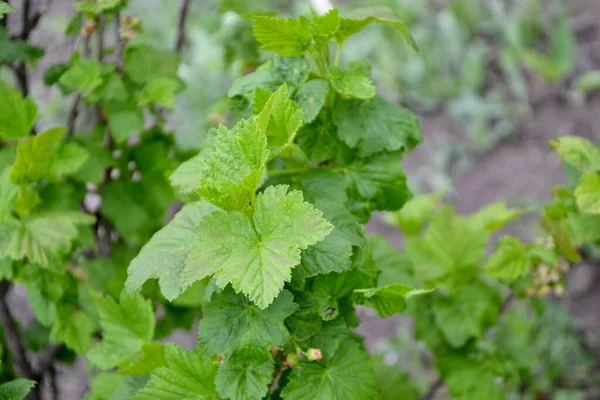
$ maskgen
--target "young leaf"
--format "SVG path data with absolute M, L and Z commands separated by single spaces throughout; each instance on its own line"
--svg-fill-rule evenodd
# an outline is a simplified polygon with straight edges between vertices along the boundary
M 273 151 L 276 155 L 285 145 L 293 143 L 296 134 L 299 128 L 304 124 L 301 110 L 297 104 L 289 98 L 288 86 L 284 84 L 274 93 L 268 120 L 268 124 L 266 128 L 267 142 L 267 147 Z
M 243 292 L 262 309 L 267 307 L 291 278 L 291 269 L 300 262 L 300 250 L 319 242 L 331 232 L 333 226 L 321 217 L 321 213 L 309 204 L 304 202 L 300 191 L 287 192 L 288 186 L 282 185 L 269 187 L 257 197 L 252 222 L 241 212 L 215 212 L 203 218 L 197 226 L 198 240 L 192 247 L 182 274 L 183 282 L 188 285 L 207 276 L 214 274 L 217 284 L 224 288 L 229 282 L 237 292 Z
M 215 382 L 218 394 L 223 398 L 234 400 L 261 400 L 268 393 L 269 385 L 273 381 L 274 364 L 270 361 L 258 364 L 249 362 L 239 363 L 233 363 L 226 361 L 219 368 Z
M 430 194 L 416 196 L 406 202 L 402 208 L 394 213 L 390 214 L 390 221 L 397 224 L 406 235 L 415 236 L 420 234 L 424 226 L 432 216 L 443 195 L 442 191 Z
M 179 80 L 173 77 L 167 76 L 159 76 L 151 79 L 146 83 L 139 95 L 139 101 L 141 105 L 155 104 L 161 106 L 170 111 L 173 109 L 175 102 L 174 95 L 181 88 L 181 84 Z
M 556 150 L 561 158 L 566 162 L 573 165 L 582 172 L 593 171 L 600 169 L 600 149 L 587 139 L 581 137 L 567 136 L 551 141 L 552 147 Z
M 376 93 L 375 88 L 369 76 L 371 71 L 369 66 L 365 62 L 359 61 L 355 61 L 350 64 L 346 70 L 342 70 L 334 66 L 329 66 L 329 76 L 332 87 L 343 96 L 351 97 L 361 99 L 368 99 L 374 97 Z
M 100 317 L 100 322 L 103 332 L 103 338 L 102 342 L 94 346 L 87 354 L 88 359 L 102 369 L 108 369 L 118 365 L 123 365 L 141 350 L 143 345 L 151 341 L 154 331 L 155 320 L 151 302 L 138 295 L 130 296 L 122 294 L 119 303 L 109 297 L 93 294 L 93 300 Z
M 183 399 L 216 400 L 220 399 L 215 389 L 216 366 L 206 353 L 197 348 L 193 351 L 186 350 L 176 344 L 166 344 L 164 351 L 166 365 L 154 371 L 146 385 L 135 395 L 134 400 L 179 400 Z
M 499 279 L 504 279 L 512 281 L 524 276 L 530 272 L 530 261 L 527 256 L 525 247 L 516 237 L 504 236 L 498 243 L 496 251 L 488 261 L 485 267 L 486 271 L 489 275 Z
M 0 82 L 0 97 L 2 100 L 2 106 L 0 109 L 0 138 L 10 140 L 28 136 L 34 127 L 37 115 L 37 108 L 34 102 L 28 97 L 24 98 L 19 91 L 1 80 Z
M 146 45 L 141 45 L 137 46 L 127 46 L 124 57 L 124 65 L 127 76 L 135 83 L 142 85 L 157 77 L 164 76 L 176 78 L 179 65 L 179 57 L 178 53 L 170 49 L 162 49 Z
M 131 134 L 140 132 L 145 128 L 143 112 L 135 103 L 127 102 L 111 102 L 107 104 L 105 109 L 108 120 L 110 133 L 117 144 L 120 144 L 126 141 Z
M 66 131 L 65 127 L 57 127 L 45 131 L 33 137 L 20 141 L 17 147 L 17 156 L 11 172 L 11 179 L 13 183 L 20 184 L 35 182 L 50 176 L 51 165 L 55 154 L 60 145 L 60 142 Z
M 26 397 L 29 392 L 36 384 L 35 381 L 19 378 L 2 384 L 0 384 L 0 399 L 11 400 L 22 400 Z M 0 13 L 2 10 L 1 5 L 5 3 L 0 3 Z
M 308 398 L 316 400 L 361 400 L 378 398 L 380 389 L 379 382 L 372 370 L 370 361 L 366 353 L 353 340 L 349 339 L 341 343 L 332 359 L 319 362 L 303 362 L 293 368 L 288 384 L 283 388 L 281 395 L 284 400 L 303 400 Z
M 295 93 L 293 99 L 299 106 L 302 111 L 304 122 L 309 123 L 314 120 L 322 108 L 329 92 L 329 86 L 326 81 L 319 79 L 312 79 L 302 85 L 300 89 Z
M 97 329 L 97 324 L 93 317 L 88 313 L 82 310 L 72 311 L 71 309 L 57 312 L 57 321 L 52 327 L 50 338 L 53 342 L 64 342 L 67 347 L 78 354 L 84 354 L 90 347 L 92 343 L 92 335 Z
M 469 216 L 474 222 L 474 223 L 483 228 L 489 233 L 493 233 L 497 231 L 507 224 L 524 214 L 527 213 L 527 210 L 519 209 L 507 209 L 505 204 L 502 202 L 498 202 L 489 205 L 479 210 L 475 213 Z
M 58 176 L 69 176 L 77 172 L 87 161 L 90 155 L 88 151 L 83 147 L 74 142 L 67 143 L 63 143 L 54 154 L 54 157 L 51 164 L 51 175 Z
M 0 20 L 3 19 L 4 14 L 6 14 L 16 12 L 16 9 L 3 1 L 1 2 L 0 3 Z
M 243 295 L 236 294 L 229 286 L 221 293 L 213 295 L 212 301 L 205 308 L 198 332 L 198 343 L 210 354 L 217 354 L 228 360 L 252 362 L 260 364 L 272 360 L 269 351 L 270 346 L 286 346 L 290 338 L 289 334 L 283 323 L 285 319 L 296 311 L 297 306 L 293 301 L 293 295 L 286 290 L 282 291 L 272 304 L 263 310 L 259 309 Z
M 407 306 L 406 301 L 416 295 L 431 293 L 434 289 L 428 290 L 418 289 L 399 283 L 389 285 L 375 288 L 363 289 L 358 289 L 354 290 L 358 304 L 365 304 L 376 310 L 376 311 L 381 318 L 386 318 L 405 310 Z
M 155 369 L 166 366 L 165 347 L 162 343 L 151 342 L 143 345 L 141 349 L 141 353 L 139 357 L 123 367 L 119 370 L 119 374 L 138 376 L 146 375 L 152 373 Z
M 401 19 L 392 10 L 387 7 L 373 7 L 371 8 L 357 8 L 353 10 L 341 19 L 338 30 L 335 35 L 335 39 L 340 43 L 345 42 L 348 38 L 364 29 L 368 25 L 375 22 L 387 25 L 399 31 L 404 37 L 408 43 L 414 50 L 419 50 L 415 40 L 410 33 L 407 27 Z
M 413 149 L 422 139 L 417 118 L 408 110 L 387 101 L 377 96 L 369 100 L 338 100 L 334 112 L 334 121 L 338 127 L 338 135 L 350 148 L 357 148 L 361 156 L 368 156 L 381 151 L 390 151 L 399 150 L 408 151 Z
M 138 291 L 147 280 L 158 277 L 161 291 L 168 300 L 172 301 L 182 292 L 181 273 L 185 264 L 191 245 L 197 240 L 198 236 L 194 228 L 202 218 L 216 209 L 205 201 L 188 204 L 163 228 L 152 237 L 130 263 L 128 269 L 128 277 L 124 287 L 130 292 Z
M 260 130 L 256 117 L 249 120 L 242 120 L 236 126 L 236 132 L 229 130 L 223 126 L 219 128 L 216 138 L 213 151 L 207 156 L 201 169 L 197 172 L 201 178 L 197 192 L 208 201 L 225 210 L 242 210 L 250 206 L 254 199 L 256 188 L 260 180 L 269 152 L 267 148 L 267 139 L 264 131 Z
M 579 186 L 576 188 L 574 192 L 578 207 L 582 212 L 590 214 L 600 214 L 600 174 L 596 172 L 588 172 L 582 176 Z
M 309 48 L 312 42 L 312 36 L 309 27 L 309 22 L 307 18 L 302 16 L 297 19 L 266 16 L 259 16 L 254 18 L 253 30 L 256 40 L 263 45 L 263 50 L 269 51 L 273 51 L 286 56 L 303 55 Z
M 63 73 L 59 79 L 59 83 L 70 89 L 80 91 L 85 96 L 91 93 L 91 92 L 102 84 L 104 71 L 103 64 L 97 61 L 86 59 L 77 59 L 67 71 Z
M 312 33 L 320 39 L 320 41 L 324 41 L 332 38 L 334 34 L 338 31 L 340 23 L 340 18 L 338 9 L 330 9 L 326 14 L 320 15 L 313 14 L 312 18 L 310 22 L 310 29 Z

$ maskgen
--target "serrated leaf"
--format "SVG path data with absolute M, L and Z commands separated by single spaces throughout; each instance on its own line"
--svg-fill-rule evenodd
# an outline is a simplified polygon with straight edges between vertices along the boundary
M 268 51 L 273 51 L 286 56 L 303 55 L 309 48 L 312 42 L 312 36 L 310 32 L 308 19 L 302 16 L 297 19 L 266 16 L 259 16 L 254 18 L 253 29 L 254 35 L 257 41 L 263 45 L 262 49 Z
M 21 221 L 9 220 L 0 225 L 0 230 L 7 236 L 0 235 L 0 254 L 6 255 L 14 260 L 27 259 L 45 268 L 57 268 L 57 256 L 69 249 L 72 243 L 79 235 L 79 226 L 93 224 L 95 217 L 77 212 L 66 212 L 56 211 L 32 216 Z
M 565 136 L 551 142 L 552 147 L 556 150 L 561 158 L 568 163 L 571 164 L 583 172 L 600 169 L 600 149 L 590 141 L 581 137 L 569 136 Z
M 339 99 L 336 103 L 333 119 L 338 127 L 338 135 L 350 148 L 356 148 L 362 156 L 368 156 L 381 151 L 393 151 L 397 150 L 410 151 L 423 140 L 419 127 L 418 120 L 414 114 L 405 108 L 395 105 L 380 97 L 377 96 L 368 100 L 347 100 Z
M 128 277 L 124 287 L 130 292 L 138 291 L 147 280 L 158 277 L 161 291 L 166 298 L 172 301 L 182 292 L 183 287 L 180 276 L 186 261 L 190 247 L 198 238 L 195 228 L 199 221 L 205 216 L 216 209 L 207 202 L 195 202 L 187 205 L 163 228 L 156 233 L 146 244 L 128 266 Z
M 342 18 L 339 24 L 339 28 L 335 35 L 335 39 L 341 43 L 345 42 L 348 38 L 364 29 L 367 26 L 374 22 L 387 25 L 395 29 L 401 33 L 408 43 L 414 50 L 419 50 L 415 40 L 410 33 L 405 23 L 389 7 L 372 7 L 370 8 L 356 8 Z
M 407 238 L 405 247 L 407 255 L 415 267 L 415 276 L 420 282 L 441 277 L 449 273 L 466 272 L 475 270 L 485 253 L 488 235 L 483 229 L 456 214 L 450 206 L 445 206 L 434 216 L 423 236 Z
M 469 216 L 474 222 L 474 223 L 483 228 L 489 233 L 493 233 L 497 231 L 507 224 L 525 214 L 528 210 L 520 209 L 507 209 L 504 202 L 498 202 L 489 205 L 479 210 L 475 213 Z
M 163 107 L 168 110 L 172 110 L 175 104 L 174 94 L 181 89 L 181 84 L 179 80 L 173 77 L 167 76 L 160 76 L 158 77 L 154 77 L 146 83 L 139 95 L 139 101 L 141 105 L 155 104 Z
M 284 84 L 273 94 L 274 98 L 270 106 L 269 121 L 266 129 L 267 141 L 267 148 L 272 150 L 272 153 L 277 154 L 283 146 L 293 143 L 295 137 L 298 130 L 304 123 L 302 115 L 302 111 L 296 103 L 289 98 L 288 86 Z
M 412 297 L 417 295 L 421 295 L 431 293 L 434 289 L 427 290 L 421 289 L 416 289 L 410 286 L 399 283 L 396 283 L 380 287 L 364 289 L 358 289 L 354 290 L 357 302 L 369 306 L 374 309 L 381 318 L 386 318 L 398 313 L 400 313 L 406 309 L 407 305 L 406 301 Z
M 378 286 L 383 286 L 395 283 L 405 283 L 410 285 L 414 285 L 414 268 L 407 256 L 391 245 L 385 237 L 371 234 L 367 236 L 367 241 L 371 250 L 374 263 L 381 271 L 378 281 Z
M 309 75 L 310 69 L 310 64 L 307 58 L 303 56 L 284 56 L 276 55 L 273 59 L 273 66 L 272 71 L 278 76 L 282 83 L 295 87 L 302 85 L 305 82 Z
M 83 354 L 88 350 L 92 343 L 92 336 L 97 328 L 96 322 L 91 314 L 81 310 L 74 311 L 70 310 L 65 310 L 65 312 L 57 312 L 57 320 L 53 325 L 50 335 L 50 339 L 54 342 L 64 342 L 67 347 L 78 354 Z
M 500 296 L 494 288 L 480 281 L 461 287 L 453 297 L 443 297 L 436 300 L 433 305 L 433 311 L 437 327 L 441 330 L 445 338 L 452 347 L 459 348 L 463 346 L 472 338 L 481 338 L 485 328 L 495 322 L 500 306 Z
M 485 270 L 489 275 L 499 279 L 504 279 L 512 281 L 526 275 L 530 272 L 530 261 L 527 255 L 525 247 L 519 239 L 508 236 L 504 236 L 499 241 L 495 252 L 488 261 L 485 266 Z
M 236 133 L 221 126 L 216 137 L 213 151 L 207 156 L 202 167 L 198 172 L 201 178 L 197 192 L 208 201 L 225 210 L 242 210 L 250 206 L 254 199 L 256 188 L 260 180 L 269 152 L 267 148 L 267 141 L 265 132 L 260 130 L 256 118 L 248 120 L 242 120 L 236 126 Z
M 59 83 L 70 89 L 80 91 L 85 96 L 89 94 L 103 83 L 104 68 L 102 63 L 97 61 L 86 59 L 78 59 L 71 65 L 67 71 L 63 73 L 59 79 Z
M 188 351 L 176 344 L 166 344 L 165 351 L 166 366 L 158 369 L 153 372 L 149 381 L 132 399 L 137 400 L 181 400 L 185 399 L 194 400 L 218 400 L 214 382 L 217 370 L 216 366 L 208 356 L 201 350 Z
M 182 274 L 183 282 L 188 285 L 207 276 L 214 274 L 217 283 L 221 288 L 231 283 L 234 289 L 245 294 L 262 309 L 267 307 L 291 278 L 291 269 L 300 263 L 300 250 L 319 242 L 331 232 L 333 226 L 321 217 L 321 213 L 308 203 L 304 202 L 300 191 L 287 192 L 288 187 L 284 185 L 269 187 L 257 197 L 254 210 L 253 223 L 241 212 L 215 212 L 203 218 L 196 227 L 199 239 L 191 250 Z
M 579 184 L 574 193 L 579 208 L 583 213 L 594 214 L 600 214 L 600 175 L 596 172 L 588 172 L 582 176 Z
M 219 368 L 215 382 L 218 394 L 223 398 L 234 400 L 261 400 L 268 393 L 269 385 L 273 380 L 274 365 L 272 361 L 268 361 L 260 364 L 250 363 L 240 363 L 232 364 L 226 361 Z
M 369 76 L 371 71 L 369 65 L 362 61 L 355 61 L 350 64 L 347 69 L 343 70 L 334 66 L 329 66 L 329 77 L 331 85 L 337 92 L 343 96 L 351 97 L 361 99 L 369 99 L 375 96 L 376 92 L 375 87 Z
M 498 382 L 498 374 L 494 371 L 485 366 L 486 362 L 479 362 L 471 360 L 460 353 L 456 354 L 451 353 L 439 358 L 439 367 L 450 392 L 453 397 L 464 400 L 473 399 L 499 400 L 505 398 L 506 388 Z
M 19 91 L 1 80 L 0 82 L 0 97 L 2 100 L 2 106 L 0 109 L 0 138 L 10 140 L 28 136 L 35 124 L 37 113 L 37 108 L 32 99 L 28 97 L 24 98 Z
M 143 345 L 141 349 L 141 353 L 139 357 L 133 360 L 128 364 L 122 367 L 119 371 L 120 374 L 138 376 L 150 374 L 156 369 L 166 366 L 165 347 L 162 343 L 151 342 Z
M 19 187 L 11 182 L 10 177 L 11 167 L 6 167 L 0 174 L 0 222 L 4 221 L 10 214 L 12 208 L 18 195 Z
M 3 1 L 1 2 L 0 3 L 0 19 L 2 19 L 5 13 L 6 14 L 16 12 L 16 9 Z
M 82 0 L 84 1 L 79 1 L 73 4 L 74 8 L 79 11 L 83 13 L 95 15 L 115 8 L 121 4 L 122 0 Z
M 179 64 L 179 55 L 175 50 L 158 48 L 147 45 L 142 45 L 138 46 L 128 46 L 125 52 L 124 59 L 125 72 L 132 81 L 140 85 L 148 82 L 152 79 L 161 76 L 176 77 Z
M 13 183 L 19 184 L 32 183 L 51 176 L 51 166 L 54 156 L 60 145 L 61 140 L 65 134 L 66 130 L 64 127 L 56 127 L 45 131 L 37 135 L 26 139 L 19 142 L 17 148 L 17 156 L 11 172 L 11 179 Z
M 149 342 L 153 337 L 155 321 L 151 302 L 139 295 L 129 296 L 125 294 L 121 295 L 119 303 L 109 297 L 93 294 L 94 303 L 98 312 L 103 333 L 103 338 L 102 342 L 94 346 L 87 354 L 88 359 L 102 369 L 108 369 L 119 365 L 123 365 L 141 350 L 143 345 Z
M 2 384 L 0 384 L 0 399 L 5 400 L 23 400 L 34 386 L 37 385 L 35 381 L 19 378 Z M 5 3 L 0 3 L 0 15 L 1 17 L 2 5 Z
M 259 309 L 243 295 L 236 294 L 229 286 L 219 294 L 215 294 L 204 310 L 198 333 L 198 343 L 210 354 L 218 354 L 228 360 L 241 361 L 255 361 L 259 363 L 270 361 L 271 357 L 269 351 L 270 346 L 281 346 L 286 345 L 290 338 L 283 321 L 297 310 L 297 306 L 293 301 L 293 295 L 286 290 L 282 291 L 272 304 L 264 309 Z
M 299 106 L 302 111 L 304 122 L 309 123 L 313 121 L 319 113 L 324 104 L 329 91 L 329 86 L 326 81 L 319 79 L 312 79 L 303 84 L 300 88 L 294 95 L 293 99 Z
M 313 34 L 321 38 L 328 39 L 332 38 L 333 36 L 338 30 L 340 23 L 340 18 L 339 13 L 337 9 L 330 9 L 326 14 L 320 15 L 313 14 L 310 23 L 310 29 Z
M 396 223 L 405 234 L 411 236 L 419 235 L 426 223 L 431 218 L 443 195 L 443 192 L 432 193 L 432 194 L 416 196 L 407 201 L 401 209 L 391 214 L 390 220 L 394 223 Z
M 283 389 L 281 395 L 284 400 L 302 400 L 310 398 L 316 400 L 368 400 L 380 398 L 379 382 L 373 372 L 369 358 L 359 345 L 351 340 L 346 340 L 339 347 L 336 353 L 331 359 L 319 362 L 303 362 L 294 367 L 289 378 L 289 382 Z
M 52 175 L 61 176 L 69 176 L 77 172 L 87 161 L 89 157 L 88 151 L 83 147 L 74 142 L 67 143 L 63 143 L 54 154 L 54 156 L 50 167 Z
M 342 144 L 337 135 L 337 128 L 334 123 L 318 116 L 313 122 L 301 128 L 298 133 L 296 141 L 310 160 L 316 162 L 322 162 L 333 158 L 338 150 L 338 146 Z

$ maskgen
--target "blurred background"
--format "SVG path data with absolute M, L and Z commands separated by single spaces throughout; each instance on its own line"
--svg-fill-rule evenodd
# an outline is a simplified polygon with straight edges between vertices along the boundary
M 177 98 L 177 106 L 168 121 L 181 147 L 191 150 L 200 149 L 207 129 L 219 122 L 226 122 L 227 92 L 233 80 L 261 64 L 267 57 L 252 38 L 251 15 L 255 11 L 277 12 L 288 16 L 309 13 L 311 8 L 321 12 L 332 6 L 345 10 L 357 6 L 388 5 L 406 21 L 422 50 L 417 54 L 406 45 L 400 34 L 383 26 L 370 26 L 365 32 L 350 39 L 343 49 L 342 63 L 365 57 L 373 64 L 373 79 L 381 96 L 409 108 L 419 115 L 425 141 L 403 161 L 411 187 L 416 194 L 442 190 L 460 213 L 467 214 L 495 201 L 538 210 L 552 198 L 551 187 L 568 181 L 571 175 L 548 144 L 551 139 L 564 135 L 580 135 L 597 143 L 600 130 L 600 0 L 337 0 L 325 1 L 261 0 L 192 0 L 180 75 L 188 87 Z M 554 385 L 557 379 L 563 383 L 545 399 L 590 399 L 590 387 L 600 388 L 600 380 L 590 374 L 599 369 L 600 339 L 600 263 L 591 258 L 570 270 L 565 295 L 551 299 L 557 306 L 544 322 L 556 328 L 538 339 L 533 357 L 547 357 L 547 370 L 540 374 L 540 385 Z M 31 73 L 32 95 L 40 105 L 42 125 L 65 124 L 70 102 L 58 91 L 43 85 L 44 71 L 54 63 L 67 61 L 75 43 L 63 35 L 74 14 L 71 0 L 54 0 L 31 41 L 47 50 Z M 368 348 L 410 372 L 417 385 L 427 386 L 430 378 L 420 345 L 412 339 L 409 319 L 393 318 L 381 321 L 364 312 L 360 333 L 366 335 Z M 174 0 L 130 0 L 126 15 L 140 17 L 143 29 L 136 39 L 170 47 L 174 40 L 179 2 Z M 535 211 L 503 230 L 528 240 L 539 236 L 538 215 Z M 395 246 L 403 245 L 399 231 L 385 223 L 385 216 L 377 216 L 369 225 L 370 231 L 386 235 Z M 570 378 L 583 363 L 594 366 L 582 377 Z M 183 332 L 177 340 L 193 345 L 194 336 Z M 0 70 L 3 79 L 13 79 L 5 67 Z M 17 17 L 10 19 L 9 28 L 20 21 Z M 19 10 L 19 1 L 11 2 Z

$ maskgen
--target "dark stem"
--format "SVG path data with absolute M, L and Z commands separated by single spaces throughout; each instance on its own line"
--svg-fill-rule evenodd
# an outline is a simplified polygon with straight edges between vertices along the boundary
M 115 40 L 116 52 L 115 54 L 117 65 L 119 72 L 123 73 L 124 69 L 123 64 L 123 42 L 121 39 L 121 17 L 120 13 L 115 13 Z
M 39 10 L 35 12 L 31 18 L 28 18 L 27 23 L 24 22 L 23 29 L 20 37 L 24 40 L 28 39 L 31 33 L 38 25 L 40 21 L 42 16 L 48 11 L 50 4 L 52 0 L 46 0 L 43 5 L 39 9 Z M 29 3 L 28 1 L 25 3 Z
M 0 320 L 5 336 L 6 345 L 9 351 L 14 364 L 16 373 L 21 377 L 32 380 L 36 378 L 33 372 L 30 364 L 27 358 L 25 349 L 21 341 L 21 336 L 19 331 L 6 302 L 6 297 L 12 286 L 12 282 L 7 281 L 0 282 Z M 28 398 L 32 400 L 40 400 L 39 385 L 36 385 L 30 393 Z
M 180 52 L 183 46 L 185 39 L 185 26 L 190 3 L 190 0 L 182 0 L 180 4 L 178 19 L 176 40 L 175 45 L 176 52 Z
M 98 18 L 98 22 L 96 35 L 97 41 L 97 59 L 98 61 L 102 61 L 104 56 L 104 38 L 105 22 L 105 18 L 104 14 L 100 14 Z
M 0 26 L 7 27 L 8 25 L 9 14 L 5 14 L 0 21 Z M 4 0 L 6 4 L 10 5 L 10 0 Z
M 22 5 L 23 9 L 22 14 L 22 26 L 21 33 L 19 37 L 23 40 L 27 40 L 31 32 L 30 25 L 31 2 L 31 0 L 24 0 Z
M 441 377 L 435 381 L 429 389 L 427 393 L 422 397 L 421 396 L 421 400 L 432 400 L 435 396 L 437 392 L 443 385 L 443 381 Z
M 71 137 L 75 130 L 75 126 L 77 118 L 79 114 L 79 107 L 82 97 L 81 93 L 77 92 L 72 102 L 68 116 L 67 125 L 67 132 L 66 137 Z M 82 58 L 88 58 L 90 53 L 89 36 L 83 38 L 82 51 Z

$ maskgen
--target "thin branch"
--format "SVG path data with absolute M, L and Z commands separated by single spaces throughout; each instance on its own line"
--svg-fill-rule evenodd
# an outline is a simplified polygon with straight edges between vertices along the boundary
M 22 6 L 22 28 L 19 37 L 22 40 L 27 40 L 31 32 L 30 27 L 31 0 L 24 0 Z
M 176 52 L 180 52 L 183 46 L 185 39 L 185 26 L 188 12 L 190 3 L 190 0 L 182 0 L 180 4 L 179 12 L 178 16 L 177 33 L 175 45 Z
M 72 102 L 68 116 L 67 129 L 66 138 L 72 137 L 74 131 L 77 118 L 79 112 L 78 108 L 82 97 L 80 92 L 77 92 Z
M 121 38 L 121 16 L 118 11 L 115 16 L 115 43 L 116 49 L 115 56 L 119 72 L 123 73 L 124 69 L 123 64 L 123 42 Z
M 38 359 L 38 366 L 37 370 L 35 374 L 37 379 L 42 379 L 44 374 L 51 368 L 59 352 L 64 346 L 60 344 L 52 344 L 54 345 L 47 346 L 41 353 Z
M 12 287 L 12 283 L 8 281 L 4 281 L 0 283 L 0 322 L 4 332 L 6 345 L 10 353 L 15 366 L 15 370 L 18 375 L 27 379 L 35 380 L 35 376 L 33 372 L 30 364 L 27 358 L 25 349 L 21 341 L 21 336 L 6 302 L 6 296 Z M 32 400 L 40 400 L 39 385 L 37 385 L 30 393 L 29 398 Z
M 421 396 L 421 400 L 432 400 L 435 396 L 437 392 L 443 385 L 443 381 L 441 377 L 435 381 L 429 389 L 427 393 L 422 397 Z
M 28 39 L 32 31 L 36 29 L 40 21 L 42 16 L 48 12 L 50 4 L 53 0 L 46 0 L 43 5 L 39 9 L 39 10 L 35 12 L 31 18 L 29 18 L 27 24 L 24 24 L 23 29 L 20 37 L 24 40 Z
M 98 22 L 96 34 L 97 42 L 97 60 L 102 62 L 104 55 L 104 42 L 105 20 L 105 14 L 100 14 L 98 18 Z

